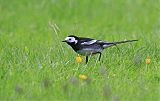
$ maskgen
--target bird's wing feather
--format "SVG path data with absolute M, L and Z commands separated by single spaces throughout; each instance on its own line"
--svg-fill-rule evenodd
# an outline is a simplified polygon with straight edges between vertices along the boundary
M 81 45 L 89 45 L 93 44 L 97 42 L 97 40 L 89 38 L 83 38 L 81 37 L 79 41 Z
M 89 45 L 93 44 L 97 42 L 97 40 L 93 40 L 89 41 L 86 41 L 81 43 L 81 45 Z
M 109 46 L 110 44 L 110 43 L 105 41 L 92 39 L 90 38 L 81 38 L 80 42 L 82 46 L 83 45 L 89 45 L 96 44 L 102 46 L 107 44 L 107 42 Z
M 93 40 L 95 39 L 89 38 L 79 37 L 79 41 L 84 42 Z
M 97 40 L 97 42 L 95 42 L 103 47 L 106 46 L 110 46 L 114 44 L 112 43 L 100 40 Z

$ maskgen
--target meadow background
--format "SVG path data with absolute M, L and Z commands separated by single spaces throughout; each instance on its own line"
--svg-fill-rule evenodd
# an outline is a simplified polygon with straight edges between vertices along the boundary
M 112 101 L 160 101 L 160 0 L 0 0 L 0 100 L 3 101 L 39 101 L 37 100 L 46 101 L 94 101 L 103 101 L 107 100 Z M 83 58 L 83 62 L 78 64 L 75 59 L 77 55 L 70 47 L 60 42 L 65 39 L 64 38 L 71 34 L 86 37 L 90 37 L 110 41 L 119 41 L 127 39 L 138 39 L 138 42 L 120 45 L 118 46 L 119 50 L 114 46 L 103 51 L 102 60 L 97 63 L 97 56 L 93 56 L 86 66 L 85 62 Z M 82 80 L 78 75 L 84 75 L 88 77 L 86 80 Z M 53 30 L 52 24 L 58 26 L 57 33 Z M 151 62 L 148 66 L 145 62 L 146 58 L 150 58 Z

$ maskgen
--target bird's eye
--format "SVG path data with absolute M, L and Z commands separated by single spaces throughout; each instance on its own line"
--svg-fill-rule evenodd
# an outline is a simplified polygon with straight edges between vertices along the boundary
M 70 38 L 69 41 L 71 40 Z

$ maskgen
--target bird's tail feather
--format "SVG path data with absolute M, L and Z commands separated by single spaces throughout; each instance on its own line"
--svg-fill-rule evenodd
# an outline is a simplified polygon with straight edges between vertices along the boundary
M 113 42 L 108 42 L 103 45 L 103 48 L 106 48 L 112 46 L 117 46 L 115 45 L 125 43 L 139 41 L 137 40 L 127 40 L 125 41 Z

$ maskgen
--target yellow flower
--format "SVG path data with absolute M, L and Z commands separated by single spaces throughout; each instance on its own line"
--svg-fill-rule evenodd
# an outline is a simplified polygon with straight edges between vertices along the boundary
M 88 78 L 86 75 L 80 74 L 79 77 L 80 79 L 85 80 Z
M 77 63 L 81 63 L 82 61 L 82 57 L 80 57 L 79 54 L 76 58 Z
M 148 66 L 151 62 L 151 60 L 148 56 L 146 59 L 146 63 Z

